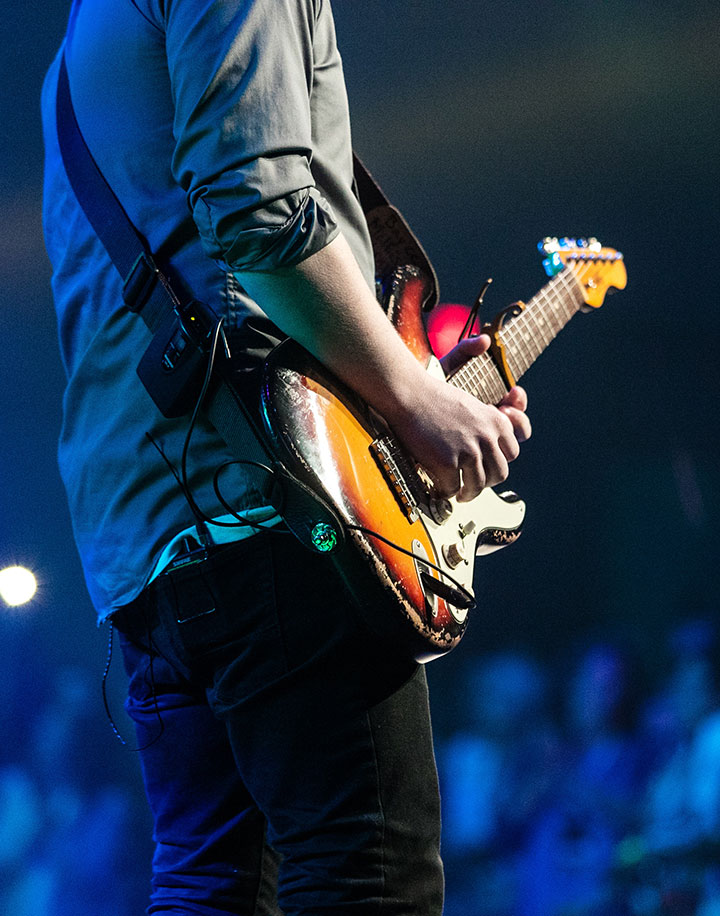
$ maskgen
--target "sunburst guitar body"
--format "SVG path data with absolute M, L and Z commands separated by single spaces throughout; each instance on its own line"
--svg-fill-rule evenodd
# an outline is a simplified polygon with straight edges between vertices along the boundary
M 328 551 L 356 590 L 365 595 L 370 624 L 393 639 L 402 639 L 416 659 L 424 662 L 448 652 L 462 639 L 473 603 L 474 558 L 512 543 L 520 536 L 526 506 L 513 492 L 484 489 L 471 503 L 435 497 L 422 465 L 406 456 L 380 418 L 300 346 L 288 339 L 271 353 L 265 368 L 260 405 L 267 432 L 279 460 L 333 510 L 336 524 L 323 521 L 311 528 L 315 549 Z M 491 328 L 492 350 L 468 361 L 446 380 L 488 403 L 497 403 L 575 312 L 600 306 L 609 287 L 624 288 L 626 280 L 621 255 L 594 242 L 548 239 L 541 243 L 552 280 L 527 304 L 517 303 L 497 317 Z M 410 266 L 395 273 L 386 303 L 388 315 L 405 344 L 428 371 L 444 378 L 443 368 L 432 354 L 421 314 L 428 291 L 425 276 Z

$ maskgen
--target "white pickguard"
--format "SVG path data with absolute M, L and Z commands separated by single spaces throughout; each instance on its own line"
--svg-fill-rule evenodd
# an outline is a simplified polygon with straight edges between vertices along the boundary
M 452 578 L 448 580 L 451 585 L 453 579 L 460 583 L 469 593 L 473 594 L 474 556 L 488 554 L 515 541 L 519 535 L 526 511 L 525 503 L 509 490 L 499 494 L 488 486 L 471 502 L 459 502 L 454 498 L 450 499 L 451 512 L 443 522 L 437 522 L 426 513 L 422 512 L 421 519 L 431 539 L 436 552 L 436 564 Z M 436 376 L 444 379 L 444 372 L 438 360 L 433 358 L 427 370 Z M 452 613 L 458 623 L 462 623 L 467 615 L 467 609 L 456 608 L 449 604 Z M 434 608 L 436 601 L 435 596 L 424 589 L 430 609 Z M 437 578 L 438 573 L 426 567 L 425 571 Z

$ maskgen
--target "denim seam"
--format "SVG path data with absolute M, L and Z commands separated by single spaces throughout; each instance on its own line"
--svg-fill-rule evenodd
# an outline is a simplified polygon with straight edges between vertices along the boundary
M 289 655 L 285 632 L 278 606 L 276 582 L 276 563 L 274 545 L 271 539 L 268 543 L 268 550 L 271 568 L 270 582 L 272 591 L 272 599 L 275 612 L 275 618 L 283 653 L 284 668 L 286 674 L 290 673 L 290 666 Z
M 263 881 L 262 881 L 267 851 L 266 840 L 267 842 L 267 821 L 263 831 L 263 844 L 260 852 L 259 865 L 257 871 L 257 885 L 253 902 L 253 914 L 256 913 L 262 887 Z
M 385 853 L 386 817 L 384 807 L 380 772 L 377 749 L 370 710 L 367 710 L 366 716 L 373 756 L 376 780 L 378 807 L 381 817 L 381 854 L 380 879 L 381 893 L 379 911 L 380 912 L 384 909 L 386 876 L 385 861 Z

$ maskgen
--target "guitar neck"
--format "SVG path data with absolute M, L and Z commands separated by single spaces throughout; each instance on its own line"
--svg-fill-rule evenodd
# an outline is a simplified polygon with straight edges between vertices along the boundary
M 519 314 L 504 323 L 499 333 L 500 342 L 504 348 L 507 365 L 514 378 L 518 380 L 585 302 L 582 287 L 571 268 L 564 268 L 549 281 L 525 306 Z M 503 377 L 490 351 L 469 360 L 447 380 L 488 404 L 496 404 L 504 397 L 508 389 Z

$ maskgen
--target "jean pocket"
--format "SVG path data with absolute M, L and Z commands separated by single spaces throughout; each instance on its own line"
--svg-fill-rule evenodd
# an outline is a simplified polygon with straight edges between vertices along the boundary
M 251 645 L 262 636 L 262 643 L 267 642 L 266 635 L 278 631 L 274 592 L 272 558 L 267 536 L 257 535 L 219 550 L 200 563 L 174 570 L 162 578 L 157 590 L 157 607 L 159 619 L 171 638 L 182 661 L 191 669 L 200 664 L 213 667 L 230 660 L 229 656 L 241 645 Z

